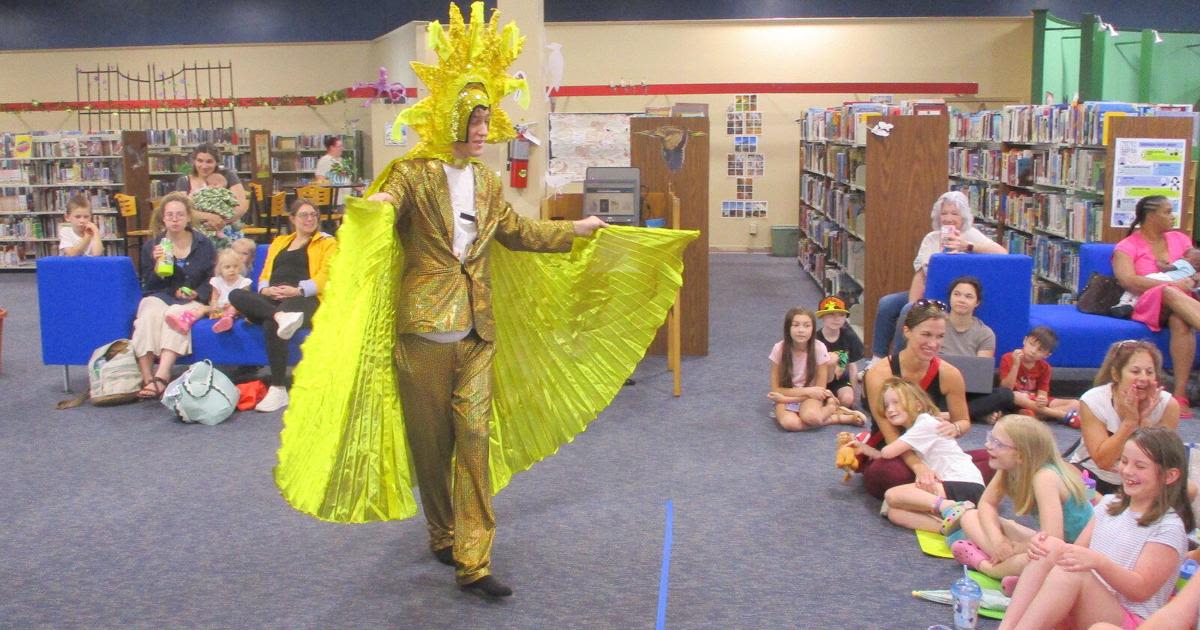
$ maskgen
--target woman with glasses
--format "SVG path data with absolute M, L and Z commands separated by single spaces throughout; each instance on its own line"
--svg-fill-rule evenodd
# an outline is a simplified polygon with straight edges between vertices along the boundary
M 1177 431 L 1180 418 L 1180 404 L 1161 387 L 1159 379 L 1163 358 L 1157 347 L 1150 342 L 1127 340 L 1112 345 L 1095 379 L 1095 386 L 1080 397 L 1081 441 L 1071 454 L 1068 461 L 1089 473 L 1096 482 L 1096 490 L 1102 494 L 1113 494 L 1120 488 L 1122 482 L 1118 467 L 1125 443 L 1136 430 L 1142 427 L 1161 426 Z
M 1165 323 L 1170 332 L 1170 352 L 1173 363 L 1174 397 L 1180 407 L 1182 417 L 1192 417 L 1187 398 L 1187 385 L 1196 352 L 1196 334 L 1200 327 L 1200 304 L 1191 293 L 1197 285 L 1190 277 L 1173 281 L 1155 280 L 1144 276 L 1162 270 L 1183 256 L 1184 252 L 1193 246 L 1191 237 L 1175 228 L 1175 217 L 1171 203 L 1163 196 L 1147 196 L 1136 203 L 1135 217 L 1129 228 L 1128 236 L 1117 243 L 1112 258 L 1113 273 L 1119 284 L 1127 291 L 1138 296 L 1131 318 L 1144 324 L 1152 331 L 1159 332 Z
M 229 302 L 251 322 L 262 324 L 270 369 L 268 394 L 254 409 L 263 412 L 275 411 L 287 406 L 289 400 L 287 389 L 290 384 L 287 368 L 288 342 L 300 327 L 311 327 L 311 320 L 317 308 L 328 274 L 329 264 L 338 246 L 334 237 L 318 231 L 319 213 L 308 200 L 294 201 L 289 210 L 292 233 L 274 238 L 270 246 L 258 284 L 258 292 L 241 289 L 230 291 Z
M 171 371 L 178 357 L 191 354 L 191 337 L 189 328 L 177 329 L 171 325 L 169 316 L 177 316 L 187 312 L 205 313 L 212 289 L 210 282 L 217 252 L 211 242 L 192 228 L 194 208 L 190 198 L 182 191 L 167 194 L 152 215 L 150 230 L 153 237 L 146 239 L 141 249 L 139 273 L 144 296 L 139 303 L 131 339 L 145 386 L 136 394 L 139 399 L 159 399 L 171 377 Z M 159 361 L 157 370 L 153 369 L 156 356 Z
M 874 423 L 869 445 L 877 448 L 882 441 L 891 444 L 900 436 L 900 430 L 885 420 L 881 399 L 884 382 L 895 375 L 920 387 L 941 411 L 937 432 L 943 436 L 957 438 L 966 433 L 970 426 L 963 376 L 956 368 L 938 357 L 946 333 L 947 307 L 942 301 L 922 299 L 916 301 L 906 317 L 902 331 L 907 343 L 905 348 L 884 360 L 876 362 L 867 372 L 864 378 L 865 403 L 869 406 Z M 863 470 L 864 484 L 869 493 L 881 499 L 890 487 L 916 482 L 918 489 L 933 493 L 940 481 L 934 471 L 912 451 L 896 459 L 871 461 Z
M 889 353 L 897 323 L 902 320 L 901 312 L 905 305 L 924 297 L 927 270 L 930 259 L 934 253 L 983 253 L 1002 254 L 1009 253 L 1003 246 L 990 239 L 973 225 L 973 214 L 967 198 L 961 191 L 950 191 L 941 195 L 933 205 L 931 214 L 932 230 L 923 238 L 913 263 L 914 275 L 909 290 L 883 296 L 879 301 L 872 338 L 872 362 L 876 362 Z

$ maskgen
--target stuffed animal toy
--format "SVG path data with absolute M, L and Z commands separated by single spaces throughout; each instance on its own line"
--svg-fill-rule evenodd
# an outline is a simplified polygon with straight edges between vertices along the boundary
M 837 436 L 838 448 L 836 452 L 835 464 L 837 468 L 843 469 L 846 472 L 842 483 L 847 483 L 852 477 L 853 473 L 859 469 L 859 461 L 858 454 L 850 443 L 853 439 L 863 443 L 870 435 L 866 432 L 861 432 L 857 435 L 853 435 L 848 432 L 839 432 Z

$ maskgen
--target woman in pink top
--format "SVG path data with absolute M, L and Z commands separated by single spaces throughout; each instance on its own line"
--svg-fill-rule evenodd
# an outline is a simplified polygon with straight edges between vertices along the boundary
M 1181 406 L 1181 417 L 1191 417 L 1190 408 L 1186 396 L 1186 389 L 1196 350 L 1195 334 L 1200 328 L 1200 303 L 1191 296 L 1196 283 L 1190 278 L 1174 281 L 1154 280 L 1143 276 L 1159 271 L 1182 256 L 1193 243 L 1188 235 L 1175 229 L 1172 206 L 1163 196 L 1147 196 L 1138 201 L 1128 236 L 1117 244 L 1111 260 L 1117 282 L 1126 290 L 1138 296 L 1132 318 L 1147 325 L 1154 332 L 1160 331 L 1165 321 L 1170 331 L 1170 353 L 1174 378 L 1174 396 Z

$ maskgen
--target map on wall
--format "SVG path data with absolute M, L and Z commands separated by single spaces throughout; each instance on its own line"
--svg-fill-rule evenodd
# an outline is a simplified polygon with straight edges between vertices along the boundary
M 553 113 L 549 115 L 550 156 L 548 168 L 550 175 L 566 178 L 570 182 L 583 182 L 588 166 L 611 166 L 630 167 L 630 114 L 605 114 Z

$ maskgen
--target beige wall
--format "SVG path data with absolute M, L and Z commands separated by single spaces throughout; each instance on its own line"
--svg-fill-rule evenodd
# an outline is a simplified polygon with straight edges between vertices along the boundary
M 630 83 L 763 82 L 978 82 L 980 98 L 964 104 L 993 107 L 1026 99 L 1030 82 L 1033 21 L 1028 18 L 882 19 L 616 23 L 547 23 L 545 41 L 562 43 L 566 64 L 563 85 Z M 313 44 L 0 52 L 0 93 L 5 101 L 74 100 L 74 67 L 114 63 L 133 69 L 153 62 L 162 68 L 197 60 L 232 60 L 236 96 L 320 94 L 359 81 L 374 81 L 380 65 L 388 68 L 393 80 L 415 85 L 407 61 L 419 55 L 428 61 L 423 23 L 411 23 L 371 42 Z M 558 112 L 641 112 L 645 107 L 679 101 L 708 103 L 710 110 L 710 244 L 717 249 L 769 248 L 769 225 L 797 223 L 798 185 L 798 129 L 794 121 L 805 108 L 832 105 L 868 94 L 759 95 L 765 126 L 758 145 L 767 158 L 766 175 L 755 182 L 755 198 L 769 201 L 770 215 L 758 224 L 758 236 L 749 235 L 750 219 L 720 219 L 720 201 L 734 199 L 734 185 L 723 169 L 733 140 L 724 133 L 723 112 L 733 102 L 733 95 L 670 97 L 621 96 L 555 99 Z M 250 108 L 238 110 L 238 125 L 280 132 L 339 132 L 353 126 L 366 132 L 376 168 L 409 148 L 383 146 L 382 127 L 400 108 L 378 104 L 366 109 L 359 100 L 311 108 Z M 0 131 L 73 128 L 74 116 L 57 113 L 0 114 Z M 485 159 L 495 169 L 503 168 L 504 147 L 490 147 Z M 539 77 L 531 76 L 535 95 L 541 88 Z
M 980 101 L 963 104 L 972 107 L 1024 101 L 1031 81 L 1032 20 L 1024 18 L 979 18 L 975 19 L 799 20 L 655 23 L 547 24 L 547 40 L 563 43 L 566 68 L 563 85 L 602 85 L 624 81 L 631 83 L 840 82 L 978 82 Z M 663 97 L 645 96 L 584 97 L 556 99 L 556 112 L 641 112 L 648 106 L 678 102 L 708 103 L 710 116 L 710 245 L 716 249 L 764 249 L 770 246 L 770 226 L 798 223 L 799 130 L 795 122 L 805 108 L 835 105 L 843 101 L 866 98 L 869 94 L 762 94 L 758 99 L 764 125 L 758 149 L 766 155 L 766 176 L 755 180 L 755 198 L 770 202 L 767 220 L 721 219 L 720 201 L 735 199 L 734 179 L 725 174 L 726 155 L 732 151 L 732 137 L 725 134 L 724 111 L 733 104 L 733 95 Z M 757 235 L 749 235 L 751 223 L 757 223 Z

